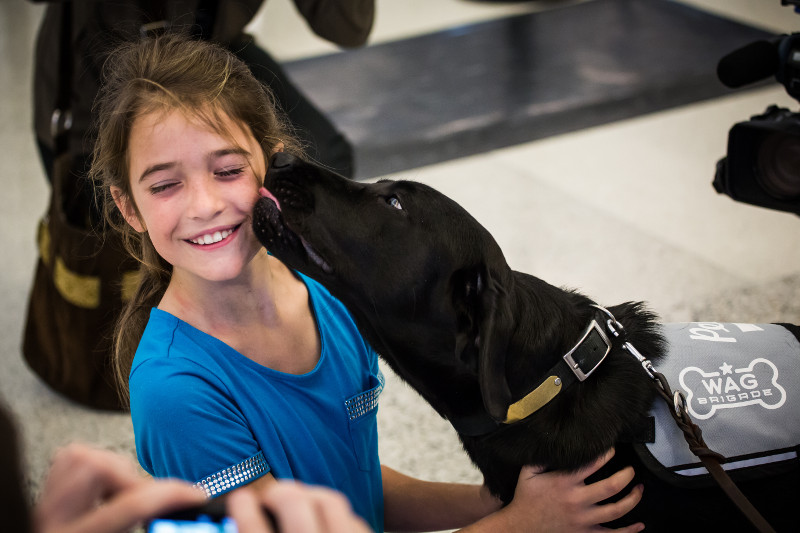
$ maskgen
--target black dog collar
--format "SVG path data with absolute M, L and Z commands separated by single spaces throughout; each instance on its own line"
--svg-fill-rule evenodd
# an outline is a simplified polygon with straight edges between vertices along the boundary
M 477 436 L 489 433 L 504 424 L 512 424 L 526 418 L 547 404 L 561 392 L 576 382 L 583 382 L 594 372 L 605 359 L 613 346 L 604 328 L 607 317 L 597 305 L 598 310 L 579 341 L 552 367 L 545 374 L 532 390 L 522 398 L 509 406 L 505 420 L 499 422 L 495 420 L 484 411 L 465 416 L 452 418 L 449 420 L 459 434 L 470 436 Z
M 586 380 L 599 366 L 607 356 L 611 349 L 612 345 L 602 326 L 605 316 L 598 311 L 581 338 L 576 345 L 551 368 L 533 390 L 521 399 L 509 406 L 504 424 L 509 424 L 520 421 L 529 416 L 548 403 L 563 390 L 577 381 L 581 382 Z

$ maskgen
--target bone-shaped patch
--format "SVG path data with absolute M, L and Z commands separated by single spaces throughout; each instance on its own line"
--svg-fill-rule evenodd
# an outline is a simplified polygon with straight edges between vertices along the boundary
M 779 372 L 777 367 L 770 361 L 764 358 L 757 358 L 746 367 L 736 369 L 727 363 L 719 367 L 719 371 L 707 372 L 695 366 L 684 368 L 679 375 L 680 386 L 685 391 L 689 414 L 698 419 L 707 419 L 713 416 L 718 409 L 737 408 L 752 405 L 760 405 L 767 409 L 777 409 L 786 402 L 786 391 L 778 382 Z

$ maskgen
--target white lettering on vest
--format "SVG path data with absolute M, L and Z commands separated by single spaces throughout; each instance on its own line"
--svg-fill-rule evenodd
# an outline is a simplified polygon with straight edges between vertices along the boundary
M 685 393 L 690 414 L 699 419 L 707 419 L 714 415 L 717 409 L 759 405 L 768 409 L 777 409 L 786 402 L 786 391 L 778 383 L 778 368 L 770 361 L 762 357 L 754 360 L 746 367 L 738 368 L 731 372 L 732 366 L 726 363 L 719 367 L 723 372 L 706 372 L 697 367 L 684 367 L 679 376 L 680 384 Z
M 689 329 L 690 339 L 695 340 L 718 342 L 736 342 L 736 339 L 732 337 L 725 337 L 720 335 L 719 331 L 729 332 L 722 323 L 697 323 L 697 327 Z

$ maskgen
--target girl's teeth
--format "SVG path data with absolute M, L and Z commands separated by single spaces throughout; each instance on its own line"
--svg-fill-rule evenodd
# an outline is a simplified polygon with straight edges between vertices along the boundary
M 233 230 L 225 230 L 221 232 L 219 230 L 213 234 L 207 234 L 200 237 L 195 240 L 190 241 L 196 244 L 206 245 L 219 242 L 225 238 L 233 233 Z

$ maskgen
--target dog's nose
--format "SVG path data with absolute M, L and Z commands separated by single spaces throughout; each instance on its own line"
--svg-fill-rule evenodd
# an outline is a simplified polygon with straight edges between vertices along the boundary
M 273 156 L 269 165 L 274 168 L 284 168 L 292 165 L 295 159 L 293 156 L 284 152 L 276 152 Z

